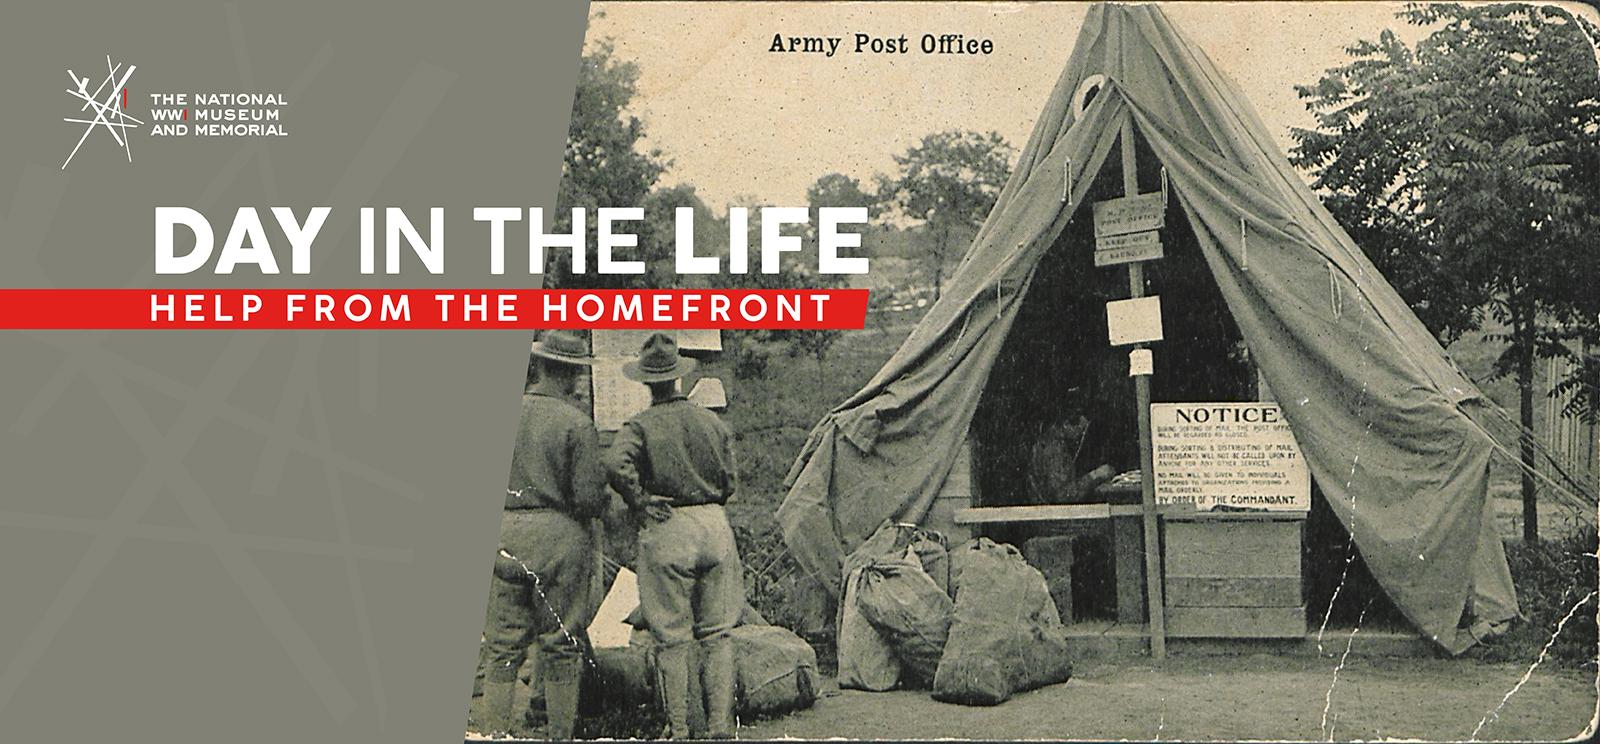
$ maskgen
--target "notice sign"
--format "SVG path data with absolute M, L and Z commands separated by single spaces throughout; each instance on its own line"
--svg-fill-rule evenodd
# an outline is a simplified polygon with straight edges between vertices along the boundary
M 654 333 L 659 332 L 674 338 L 681 352 L 698 351 L 722 351 L 720 331 L 715 329 L 702 330 L 675 330 L 663 331 L 641 330 L 596 330 L 592 332 L 593 344 L 593 355 L 597 357 L 620 356 L 632 358 L 636 356 L 645 340 Z
M 655 331 L 641 330 L 608 330 L 598 329 L 592 332 L 592 348 L 595 361 L 591 368 L 592 413 L 597 429 L 602 432 L 617 431 L 630 418 L 649 407 L 651 399 L 648 387 L 621 374 L 623 365 L 635 359 L 642 344 Z M 675 339 L 681 352 L 722 350 L 720 330 L 675 330 L 663 332 Z M 711 407 L 706 400 L 726 408 L 726 394 L 719 380 L 712 378 L 701 378 L 695 390 L 706 389 L 695 402 Z
M 1096 202 L 1093 206 L 1093 218 L 1096 238 L 1159 229 L 1164 226 L 1165 198 L 1162 192 L 1154 192 Z
M 644 385 L 622 375 L 622 366 L 633 359 L 628 357 L 599 357 L 591 367 L 593 416 L 598 431 L 617 431 L 631 417 L 649 407 L 651 400 L 650 390 Z
M 1151 405 L 1151 418 L 1156 500 L 1158 504 L 1194 504 L 1198 510 L 1210 510 L 1218 506 L 1283 511 L 1307 511 L 1310 505 L 1310 473 L 1286 420 L 1277 404 L 1252 402 L 1160 403 Z
M 1095 238 L 1094 265 L 1100 267 L 1159 259 L 1164 256 L 1163 247 L 1157 232 L 1153 231 L 1133 233 Z

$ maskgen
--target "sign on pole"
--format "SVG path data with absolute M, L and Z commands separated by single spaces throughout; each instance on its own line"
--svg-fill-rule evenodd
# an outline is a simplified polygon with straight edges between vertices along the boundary
M 1094 257 L 1094 266 L 1100 267 L 1159 259 L 1165 256 L 1158 232 L 1146 231 L 1100 237 L 1096 238 Z
M 1159 295 L 1148 296 L 1106 303 L 1109 343 L 1113 346 L 1159 341 L 1163 338 Z
M 1137 348 L 1130 351 L 1129 356 L 1129 376 L 1134 377 L 1153 374 L 1153 353 L 1151 349 L 1145 348 Z
M 1198 510 L 1210 510 L 1218 506 L 1283 511 L 1307 511 L 1310 506 L 1310 479 L 1308 467 L 1279 406 L 1268 402 L 1210 402 L 1206 403 L 1160 403 L 1151 405 L 1152 435 L 1156 497 L 1159 504 L 1193 503 Z
M 1165 201 L 1161 192 L 1154 192 L 1117 198 L 1096 202 L 1093 206 L 1093 218 L 1096 238 L 1122 234 L 1156 230 L 1164 226 Z

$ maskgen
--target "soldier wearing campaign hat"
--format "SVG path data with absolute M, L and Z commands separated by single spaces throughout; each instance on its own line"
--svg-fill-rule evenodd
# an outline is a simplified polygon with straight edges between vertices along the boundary
M 705 696 L 706 722 L 711 738 L 732 738 L 735 673 L 731 632 L 745 604 L 742 565 L 723 506 L 738 488 L 731 430 L 714 414 L 678 393 L 677 381 L 695 368 L 695 360 L 680 356 L 674 339 L 658 332 L 645 340 L 636 361 L 624 365 L 623 374 L 650 387 L 652 404 L 623 425 L 608 454 L 609 482 L 642 518 L 637 565 L 641 609 L 657 643 L 658 684 L 673 738 L 689 737 L 689 706 L 702 701 L 689 701 L 690 675 L 694 672 L 692 643 L 698 642 L 705 654 L 701 677 Z
M 553 330 L 531 346 L 530 368 L 537 367 L 538 379 L 524 395 L 508 485 L 485 633 L 488 665 L 484 687 L 484 727 L 489 735 L 511 732 L 516 675 L 532 646 L 539 648 L 537 681 L 543 685 L 548 738 L 569 739 L 573 737 L 587 629 L 600 603 L 600 521 L 608 502 L 599 442 L 594 423 L 573 398 L 580 368 L 593 362 L 580 336 Z

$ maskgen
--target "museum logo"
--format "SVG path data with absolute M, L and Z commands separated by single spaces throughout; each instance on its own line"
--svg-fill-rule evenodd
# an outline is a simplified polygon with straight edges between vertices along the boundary
M 176 139 L 217 137 L 234 138 L 283 137 L 289 133 L 283 120 L 287 102 L 283 93 L 248 91 L 157 91 L 130 96 L 128 84 L 137 66 L 113 62 L 109 55 L 106 59 L 107 73 L 96 88 L 89 90 L 92 79 L 67 70 L 74 87 L 68 89 L 79 111 L 62 119 L 84 129 L 62 166 L 63 170 L 74 160 L 85 141 L 102 129 L 124 153 L 131 164 L 132 139 L 141 126 L 146 136 Z M 130 105 L 147 105 L 149 123 L 130 114 Z

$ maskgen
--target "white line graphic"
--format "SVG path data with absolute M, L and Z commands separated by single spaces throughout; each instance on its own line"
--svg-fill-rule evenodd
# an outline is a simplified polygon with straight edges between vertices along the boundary
M 85 125 L 83 133 L 61 167 L 63 171 L 75 156 L 84 142 L 97 126 L 102 126 L 125 152 L 127 159 L 131 162 L 131 137 L 126 138 L 118 131 L 141 126 L 142 121 L 125 113 L 117 103 L 137 66 L 131 65 L 124 72 L 120 63 L 114 65 L 108 54 L 106 60 L 108 72 L 104 80 L 89 94 L 87 87 L 90 81 L 87 76 L 79 77 L 70 67 L 67 71 L 76 89 L 67 89 L 67 93 L 83 101 L 80 111 L 93 107 L 95 111 L 94 118 L 89 120 L 66 117 L 62 121 Z M 99 100 L 100 92 L 111 84 L 111 90 L 103 100 Z

